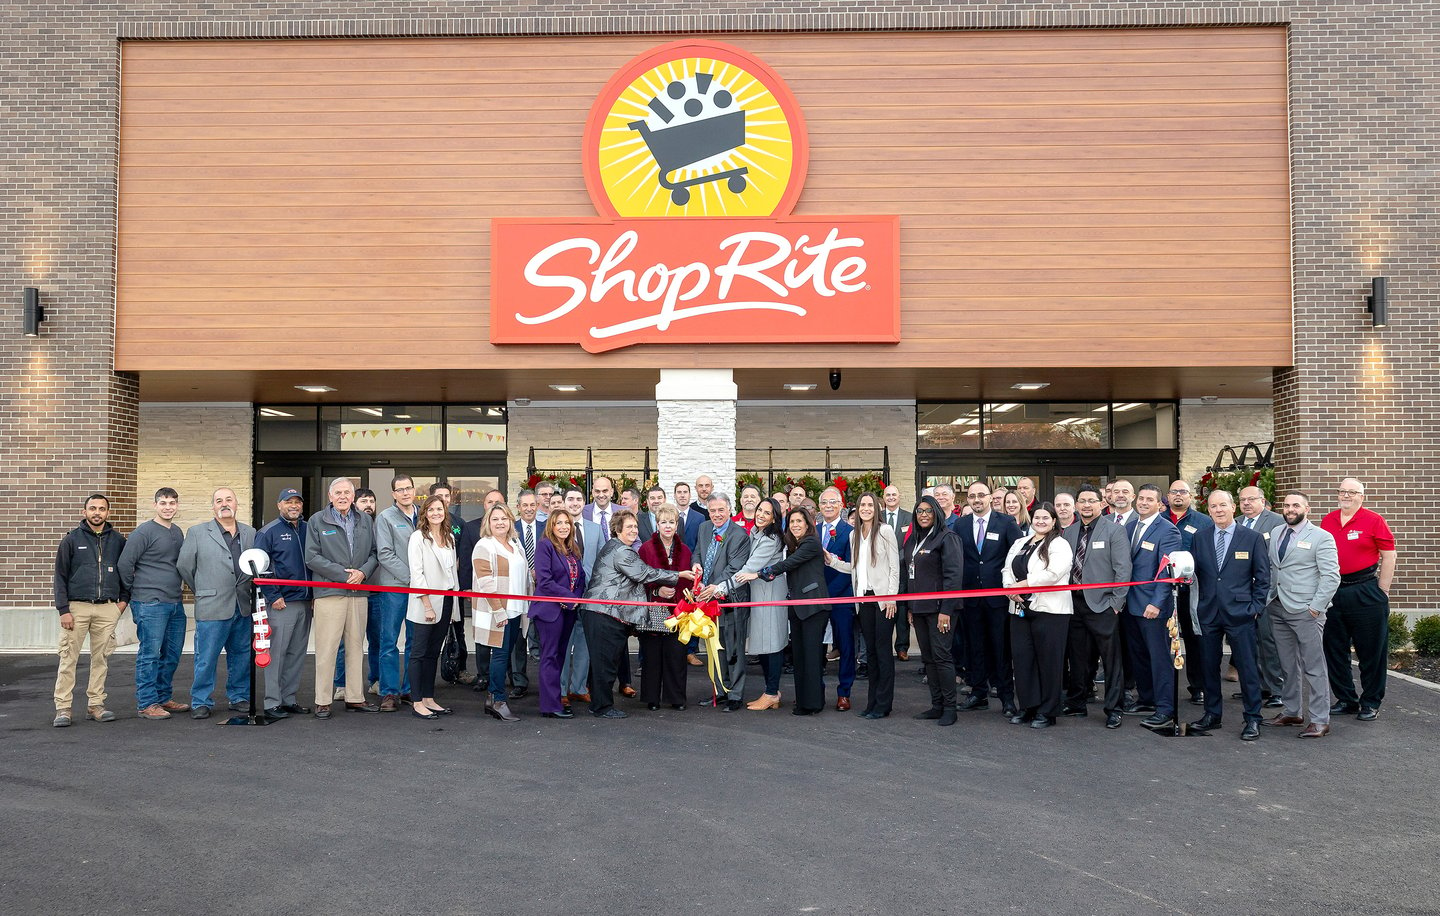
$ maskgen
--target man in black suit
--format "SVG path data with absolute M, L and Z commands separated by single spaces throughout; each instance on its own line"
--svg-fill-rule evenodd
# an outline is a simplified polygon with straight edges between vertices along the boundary
M 1068 716 L 1085 716 L 1087 699 L 1092 691 L 1091 659 L 1098 653 L 1104 670 L 1106 727 L 1114 730 L 1122 725 L 1123 690 L 1122 655 L 1119 633 L 1119 616 L 1125 613 L 1125 599 L 1128 587 L 1078 590 L 1071 593 L 1074 612 L 1070 622 L 1068 652 L 1070 661 L 1064 713 Z M 1130 582 L 1132 560 L 1128 536 L 1120 526 L 1103 514 L 1103 500 L 1096 486 L 1084 484 L 1076 495 L 1077 521 L 1061 534 L 1071 546 L 1074 556 L 1070 581 L 1071 585 Z
M 895 534 L 897 544 L 903 543 L 906 532 L 912 521 L 912 513 L 900 505 L 901 495 L 897 486 L 890 484 L 884 489 L 882 497 L 882 521 L 891 527 Z M 911 628 L 906 610 L 902 605 L 897 612 L 894 647 L 896 658 L 902 661 L 908 660 L 910 643 Z
M 713 492 L 708 501 L 708 519 L 700 527 L 693 562 L 702 571 L 695 584 L 703 587 L 698 597 L 702 600 L 714 597 L 722 601 L 745 602 L 748 596 L 748 586 L 742 585 L 732 591 L 726 586 L 744 566 L 750 552 L 749 538 L 742 525 L 732 521 L 732 507 L 728 496 Z M 725 694 L 716 698 L 716 705 L 722 705 L 726 711 L 737 711 L 742 707 L 746 664 L 745 646 L 748 636 L 750 608 L 724 608 L 718 621 L 722 650 L 720 654 L 721 675 L 727 690 Z
M 1268 600 L 1270 573 L 1268 544 L 1260 532 L 1235 524 L 1235 502 L 1229 491 L 1217 490 L 1209 496 L 1208 508 L 1215 527 L 1196 536 L 1193 543 L 1196 566 L 1196 583 L 1204 668 L 1205 714 L 1191 726 L 1202 731 L 1218 728 L 1222 720 L 1221 667 L 1222 640 L 1228 636 L 1241 685 L 1245 723 L 1240 735 L 1242 740 L 1258 740 L 1262 715 L 1261 681 L 1259 672 L 1256 623 Z
M 1009 640 L 1008 599 L 1002 596 L 965 599 L 961 613 L 969 656 L 967 667 L 967 682 L 971 689 L 970 697 L 960 708 L 964 710 L 988 709 L 990 687 L 997 688 L 1006 717 L 1017 715 L 1014 698 L 1013 673 Z M 967 490 L 967 499 L 972 509 L 971 516 L 961 517 L 953 527 L 963 546 L 963 589 L 1001 589 L 1003 565 L 1012 544 L 1023 536 L 1012 516 L 992 510 L 990 489 L 984 482 L 976 481 Z

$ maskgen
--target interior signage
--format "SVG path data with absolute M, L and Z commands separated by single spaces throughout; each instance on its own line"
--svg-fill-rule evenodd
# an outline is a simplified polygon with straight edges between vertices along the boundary
M 899 341 L 899 216 L 792 216 L 808 166 L 808 137 L 799 107 L 786 84 L 762 62 L 736 47 L 688 39 L 653 49 L 630 62 L 612 78 L 592 105 L 583 145 L 585 181 L 599 218 L 493 220 L 491 339 L 494 344 L 576 344 L 597 353 L 640 343 L 895 343 Z

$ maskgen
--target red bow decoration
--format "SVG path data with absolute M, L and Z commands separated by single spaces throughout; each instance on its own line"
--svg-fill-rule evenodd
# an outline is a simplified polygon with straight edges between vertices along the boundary
M 714 597 L 704 602 L 697 602 L 694 595 L 690 589 L 685 588 L 672 616 L 679 617 L 698 610 L 710 618 L 717 620 L 721 613 L 718 601 Z

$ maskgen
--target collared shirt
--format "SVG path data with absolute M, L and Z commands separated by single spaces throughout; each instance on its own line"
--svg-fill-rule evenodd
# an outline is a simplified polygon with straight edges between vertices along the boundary
M 355 514 L 357 510 L 352 506 L 348 511 L 343 513 L 331 505 L 331 512 L 340 528 L 345 534 L 347 541 L 353 549 L 355 528 Z
M 1394 550 L 1396 546 L 1395 538 L 1384 518 L 1377 513 L 1362 506 L 1346 524 L 1342 525 L 1340 509 L 1334 510 L 1325 516 L 1320 527 L 1332 535 L 1336 541 L 1340 570 L 1345 575 L 1363 570 L 1378 564 L 1381 552 Z
M 239 565 L 242 549 L 239 526 L 237 522 L 235 532 L 232 534 L 225 529 L 223 525 L 220 525 L 220 530 L 225 540 L 231 554 L 233 570 L 237 577 L 242 575 Z
M 1158 516 L 1158 513 L 1147 518 L 1138 518 L 1137 525 L 1132 539 L 1132 543 L 1137 545 L 1143 541 L 1148 528 L 1155 520 Z

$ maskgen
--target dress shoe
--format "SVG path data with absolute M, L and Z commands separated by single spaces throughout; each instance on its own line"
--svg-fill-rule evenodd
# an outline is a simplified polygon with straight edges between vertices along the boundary
M 1012 704 L 1006 704 L 1002 709 L 1002 714 L 1008 718 L 1012 718 L 1020 714 L 1020 710 Z
M 443 707 L 437 709 L 432 707 L 425 706 L 421 707 L 426 711 L 435 713 L 442 716 L 452 715 L 454 712 L 453 708 Z
M 763 694 L 747 706 L 748 709 L 754 711 L 762 711 L 781 708 L 781 700 L 779 695 Z
M 1108 713 L 1105 724 L 1106 729 L 1117 729 L 1121 727 L 1123 723 L 1123 717 L 1121 713 L 1117 712 Z
M 1202 693 L 1197 695 L 1192 695 L 1188 700 L 1188 704 L 1196 706 L 1204 706 L 1204 697 Z
M 385 695 L 381 700 L 378 708 L 380 712 L 392 712 L 397 711 L 400 705 L 400 701 L 398 695 Z
M 298 715 L 306 715 L 310 714 L 312 710 L 308 707 L 297 704 L 286 704 L 280 708 L 291 714 Z
M 957 720 L 957 713 L 954 707 L 950 707 L 943 710 L 943 713 L 937 721 L 937 726 L 953 726 Z
M 57 712 L 52 722 L 52 727 L 69 727 L 72 723 L 71 715 L 67 712 Z
M 1123 707 L 1123 712 L 1128 715 L 1153 715 L 1157 710 L 1153 704 L 1134 702 Z
M 935 706 L 912 716 L 914 719 L 923 720 L 935 720 L 942 717 L 944 710 Z
M 1258 721 L 1253 720 L 1247 720 L 1240 734 L 1240 739 L 1244 741 L 1250 741 L 1257 740 L 1261 734 Z
M 487 703 L 484 710 L 486 714 L 500 721 L 507 722 L 516 722 L 520 721 L 518 717 L 514 716 L 509 710 L 508 705 L 504 700 L 499 702 Z
M 591 695 L 587 692 L 582 693 L 575 693 L 569 694 L 568 698 L 571 703 L 587 703 L 591 702 Z
M 1290 716 L 1282 713 L 1262 721 L 1261 725 L 1271 727 L 1292 726 L 1304 724 L 1304 718 L 1297 716 Z
M 705 661 L 695 654 L 690 654 L 686 656 L 688 664 L 695 666 L 705 666 Z
M 379 713 L 380 707 L 374 704 L 366 702 L 356 703 L 345 702 L 345 706 L 348 711 L 368 713 Z
M 329 719 L 331 716 L 331 710 L 330 705 L 326 704 L 327 705 L 317 705 L 314 712 L 314 717 L 318 719 Z
M 792 708 L 792 715 L 797 716 L 812 716 L 817 714 L 820 710 L 805 709 L 798 707 Z
M 900 661 L 909 661 L 909 655 L 908 651 L 903 650 L 896 653 L 896 659 Z
M 871 720 L 877 720 L 886 718 L 890 715 L 889 711 L 882 712 L 874 710 L 862 713 L 862 717 Z
M 729 712 L 739 711 L 745 705 L 741 700 L 733 699 L 725 700 L 724 711 Z
M 988 699 L 983 696 L 972 696 L 960 705 L 959 709 L 963 711 L 971 711 L 983 709 L 987 709 L 989 705 Z
M 637 695 L 637 691 L 630 685 L 624 685 L 620 687 L 620 694 L 627 698 L 632 698 Z
M 1009 717 L 1009 721 L 1013 724 L 1029 724 L 1035 721 L 1036 715 L 1034 712 L 1027 710 L 1024 713 L 1017 712 Z
M 528 691 L 528 686 L 520 686 L 512 688 L 508 693 L 510 699 L 520 699 L 527 695 Z M 634 695 L 633 691 L 625 696 L 632 696 Z
M 461 671 L 457 676 L 457 682 L 462 685 L 471 686 L 476 682 L 477 678 L 476 674 L 466 671 Z
M 678 711 L 683 711 L 687 708 L 685 704 L 671 704 L 671 709 Z M 778 708 L 779 703 L 778 701 L 779 699 L 777 695 L 776 700 L 776 708 Z
M 1072 707 L 1068 706 L 1063 708 L 1062 715 L 1066 717 L 1084 717 L 1088 716 L 1088 710 L 1084 707 Z
M 837 711 L 851 711 L 852 705 L 849 697 L 842 697 L 837 698 L 836 707 Z
M 171 718 L 171 714 L 158 704 L 154 704 L 144 709 L 138 711 L 138 717 L 142 719 L 157 721 Z
M 1176 723 L 1174 716 L 1166 716 L 1157 712 L 1140 721 L 1142 726 L 1152 730 L 1156 730 L 1164 728 L 1173 727 Z
M 246 700 L 232 701 L 229 702 L 228 707 L 231 711 L 248 711 L 250 707 L 250 702 L 247 698 Z
M 264 712 L 267 718 L 278 720 L 288 718 L 290 714 L 284 709 L 278 706 L 266 708 Z
M 200 720 L 207 719 L 210 715 L 210 708 L 206 706 L 197 706 L 193 708 L 191 715 L 192 719 Z
M 160 704 L 163 709 L 172 713 L 189 711 L 191 708 L 189 704 L 179 702 L 172 700 L 168 700 Z
M 435 720 L 439 718 L 439 713 L 421 711 L 421 707 L 416 707 L 412 705 L 411 711 L 411 715 L 415 717 L 430 720 Z
M 1056 717 L 1042 716 L 1037 716 L 1030 724 L 1031 729 L 1040 729 L 1052 727 L 1057 721 Z
M 619 719 L 626 718 L 627 714 L 623 711 L 613 707 L 600 712 L 591 711 L 592 716 L 610 719 Z
M 1331 716 L 1347 714 L 1355 714 L 1359 712 L 1359 708 L 1358 704 L 1349 704 L 1342 702 L 1336 702 L 1330 709 Z
M 648 703 L 647 707 L 649 711 L 657 711 L 660 709 L 660 705 L 656 703 Z
M 1232 666 L 1225 671 L 1224 676 L 1224 680 L 1230 682 L 1238 682 L 1239 678 L 1238 671 Z
M 1378 718 L 1379 709 L 1375 707 L 1362 707 L 1355 718 L 1361 721 L 1373 721 Z
M 558 712 L 544 712 L 540 715 L 545 718 L 564 719 L 569 719 L 574 717 L 572 712 L 567 709 Z
M 826 657 L 826 661 L 837 661 L 840 657 L 840 652 L 836 649 L 832 649 L 827 652 Z
M 1284 703 L 1281 698 L 1273 696 L 1262 701 L 1262 708 L 1269 708 L 1276 709 L 1284 707 Z
M 1330 729 L 1329 725 L 1319 725 L 1312 722 L 1297 734 L 1299 738 L 1318 738 L 1326 736 L 1330 733 Z
M 1221 727 L 1222 721 L 1221 717 L 1206 713 L 1201 718 L 1189 724 L 1192 730 L 1207 731 Z

